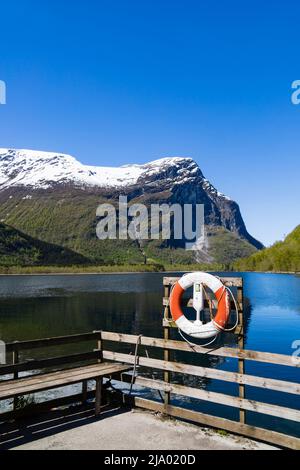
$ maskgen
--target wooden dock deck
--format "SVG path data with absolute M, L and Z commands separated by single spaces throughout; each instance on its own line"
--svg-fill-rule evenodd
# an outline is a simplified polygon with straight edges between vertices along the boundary
M 19 342 L 7 343 L 7 353 L 11 360 L 11 364 L 0 366 L 0 374 L 5 380 L 0 380 L 0 399 L 14 396 L 14 408 L 0 415 L 0 421 L 4 422 L 10 419 L 37 411 L 41 412 L 72 403 L 84 402 L 96 396 L 96 408 L 100 410 L 99 393 L 87 389 L 87 383 L 90 378 L 89 372 L 91 368 L 107 367 L 105 377 L 110 379 L 113 372 L 116 381 L 131 385 L 131 394 L 125 393 L 119 395 L 120 401 L 133 407 L 156 412 L 202 425 L 291 449 L 300 449 L 300 438 L 247 423 L 247 412 L 254 412 L 262 415 L 279 418 L 300 423 L 300 411 L 293 407 L 293 396 L 300 395 L 300 384 L 292 381 L 246 374 L 245 362 L 252 361 L 278 365 L 299 370 L 300 358 L 287 355 L 248 350 L 241 347 L 243 336 L 243 308 L 242 283 L 239 278 L 223 278 L 223 282 L 235 286 L 237 290 L 237 299 L 239 306 L 240 322 L 236 332 L 238 336 L 238 347 L 224 347 L 206 348 L 199 346 L 192 346 L 184 341 L 170 339 L 172 324 L 166 321 L 169 312 L 165 310 L 163 326 L 165 337 L 159 338 L 104 331 L 99 331 L 76 335 Z M 51 374 L 60 369 L 60 377 L 71 377 L 73 367 L 81 367 L 81 373 L 75 378 L 70 379 L 72 383 L 82 383 L 82 392 L 76 395 L 49 400 L 28 408 L 18 409 L 18 394 L 33 393 L 41 389 L 43 381 L 41 372 Z M 209 403 L 220 404 L 239 411 L 239 421 L 173 405 L 172 396 L 186 397 Z M 195 359 L 192 364 L 177 361 L 173 355 L 179 352 L 189 353 L 186 357 L 236 358 L 238 371 L 234 372 L 210 366 L 195 365 Z M 290 407 L 250 399 L 246 397 L 247 386 L 280 392 L 290 395 Z M 204 387 L 186 385 L 183 380 L 185 376 L 237 384 L 237 395 L 232 395 L 208 390 Z M 54 347 L 72 345 L 82 344 L 83 352 L 43 359 L 26 360 L 26 352 L 30 352 L 30 358 L 34 351 Z M 144 398 L 135 393 L 134 385 L 159 392 L 163 400 L 157 401 Z M 164 308 L 168 310 L 168 298 L 170 287 L 176 278 L 164 278 L 165 293 L 163 301 Z M 22 385 L 24 379 L 19 377 L 22 372 L 31 375 L 26 378 L 27 383 L 33 380 L 31 389 L 23 390 Z M 128 375 L 128 368 L 136 370 L 147 368 L 148 374 Z M 182 383 L 177 383 L 172 380 L 173 373 L 180 374 L 183 379 Z M 152 377 L 153 371 L 160 371 L 163 378 Z M 105 393 L 108 397 L 112 393 L 106 385 Z M 50 385 L 62 386 L 62 381 Z M 14 393 L 10 389 L 10 383 L 14 385 Z M 108 361 L 112 366 L 105 365 Z

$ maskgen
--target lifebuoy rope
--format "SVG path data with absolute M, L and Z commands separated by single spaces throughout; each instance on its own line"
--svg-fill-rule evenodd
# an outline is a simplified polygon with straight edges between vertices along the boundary
M 138 353 L 138 349 L 141 343 L 142 334 L 138 335 L 137 340 L 135 347 L 134 367 L 131 379 L 130 387 L 129 392 L 129 396 L 130 394 L 131 396 L 134 383 L 135 380 L 137 376 L 136 371 L 138 363 L 139 356 Z M 159 395 L 162 401 L 163 403 L 164 401 L 164 399 L 160 391 L 158 390 Z M 147 348 L 145 348 L 145 352 L 148 359 L 149 358 L 149 354 Z M 155 380 L 154 374 L 152 374 L 152 379 Z
M 235 298 L 231 290 L 228 286 L 224 286 L 224 289 L 222 293 L 221 297 L 219 301 L 221 300 L 226 290 L 228 291 L 233 301 L 235 306 L 236 316 L 236 320 L 234 325 L 230 328 L 222 328 L 222 331 L 226 332 L 230 332 L 236 329 L 238 325 L 239 319 L 239 311 L 237 303 Z M 174 283 L 171 287 L 167 305 L 165 306 L 164 313 L 164 318 L 169 324 L 173 322 L 173 319 L 167 318 L 167 314 L 170 303 L 170 299 L 172 291 L 176 283 Z M 208 298 L 207 291 L 202 283 L 203 290 L 207 301 L 209 306 L 211 320 L 213 320 L 212 311 L 211 299 Z M 189 341 L 183 334 L 183 333 L 179 327 L 177 327 L 180 335 L 190 346 L 193 350 L 198 345 Z M 211 345 L 217 338 L 218 334 L 217 333 L 209 343 L 201 344 L 201 346 L 205 347 Z M 216 277 L 220 280 L 219 276 L 214 276 Z

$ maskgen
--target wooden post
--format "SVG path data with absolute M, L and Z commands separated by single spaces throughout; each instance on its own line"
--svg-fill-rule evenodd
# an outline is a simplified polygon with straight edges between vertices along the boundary
M 97 330 L 92 332 L 95 333 L 96 333 L 98 338 L 97 339 L 96 350 L 100 351 L 99 358 L 97 361 L 99 363 L 101 363 L 103 360 L 103 351 L 102 336 L 102 332 Z
M 167 406 L 170 404 L 170 392 L 164 392 L 164 405 Z M 166 326 L 162 329 L 164 330 L 164 339 L 166 340 L 170 339 L 170 328 Z M 170 359 L 170 353 L 169 349 L 164 348 L 164 361 L 169 361 Z M 164 289 L 164 297 L 169 298 L 170 293 L 170 289 L 169 286 L 165 286 Z M 164 381 L 168 383 L 170 383 L 170 372 L 166 371 L 164 373 Z M 170 317 L 170 313 L 169 306 L 165 306 L 165 318 L 169 319 Z
M 97 379 L 96 377 L 96 385 L 95 404 L 95 415 L 98 416 L 101 412 L 102 394 L 102 378 L 98 377 Z
M 88 381 L 86 380 L 85 379 L 82 383 L 82 404 L 85 404 L 87 401 L 87 385 Z
M 96 379 L 95 400 L 95 415 L 97 416 L 99 415 L 101 411 L 102 395 L 102 386 L 103 380 L 102 378 L 98 378 Z M 100 352 L 99 357 L 97 360 L 98 364 L 99 363 L 103 362 L 103 348 L 102 335 L 102 331 L 100 330 L 95 330 L 97 331 L 92 332 L 97 334 L 97 339 L 96 350 Z
M 13 352 L 12 357 L 12 362 L 14 365 L 19 363 L 19 352 L 18 341 L 15 341 L 14 344 Z M 18 397 L 16 395 L 13 400 L 13 410 L 16 410 L 18 401 Z M 18 371 L 15 371 L 14 374 L 14 380 L 17 380 L 18 378 Z
M 238 305 L 239 323 L 239 327 L 238 346 L 240 349 L 244 349 L 244 323 L 243 300 L 243 283 L 242 286 L 237 288 L 237 299 Z M 245 374 L 245 359 L 238 359 L 238 370 L 239 374 Z M 246 420 L 246 413 L 244 409 L 240 409 L 239 414 L 239 419 L 240 423 L 245 424 Z M 239 398 L 245 398 L 245 385 L 241 384 L 239 386 Z

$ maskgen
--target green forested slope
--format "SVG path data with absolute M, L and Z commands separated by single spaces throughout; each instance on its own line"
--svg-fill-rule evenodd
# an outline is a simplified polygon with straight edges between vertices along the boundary
M 277 242 L 269 248 L 259 251 L 247 258 L 239 260 L 234 264 L 235 269 L 242 270 L 265 271 L 281 271 L 300 272 L 300 225 L 298 225 L 283 241 Z
M 69 265 L 86 263 L 87 259 L 71 250 L 35 239 L 15 229 L 0 222 L 0 265 L 5 266 L 27 266 L 50 265 Z
M 135 240 L 99 240 L 96 235 L 96 209 L 99 204 L 105 202 L 118 203 L 113 199 L 109 199 L 85 190 L 66 190 L 35 191 L 29 198 L 26 191 L 16 190 L 8 194 L 4 192 L 0 193 L 0 218 L 8 225 L 35 239 L 41 240 L 47 243 L 60 246 L 77 253 L 94 265 L 110 265 L 143 264 L 146 256 L 150 263 L 171 264 L 195 264 L 195 252 L 188 251 L 183 248 L 171 249 L 164 243 L 154 241 L 144 244 L 142 249 Z M 207 255 L 202 261 L 208 263 L 228 264 L 238 258 L 250 255 L 257 250 L 246 240 L 222 227 L 215 227 L 207 226 L 207 233 L 208 238 Z M 50 261 L 45 258 L 45 263 L 49 265 Z

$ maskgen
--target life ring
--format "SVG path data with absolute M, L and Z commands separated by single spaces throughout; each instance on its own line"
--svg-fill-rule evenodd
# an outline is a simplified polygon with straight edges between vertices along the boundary
M 173 286 L 170 296 L 170 308 L 172 317 L 179 329 L 190 336 L 201 339 L 206 339 L 217 335 L 223 330 L 225 330 L 231 310 L 229 292 L 218 278 L 210 274 L 203 272 L 194 272 L 183 275 Z M 218 307 L 216 315 L 210 322 L 203 325 L 201 321 L 193 322 L 187 319 L 183 313 L 181 306 L 181 300 L 185 290 L 195 284 L 200 285 L 205 285 L 213 291 L 218 302 Z

